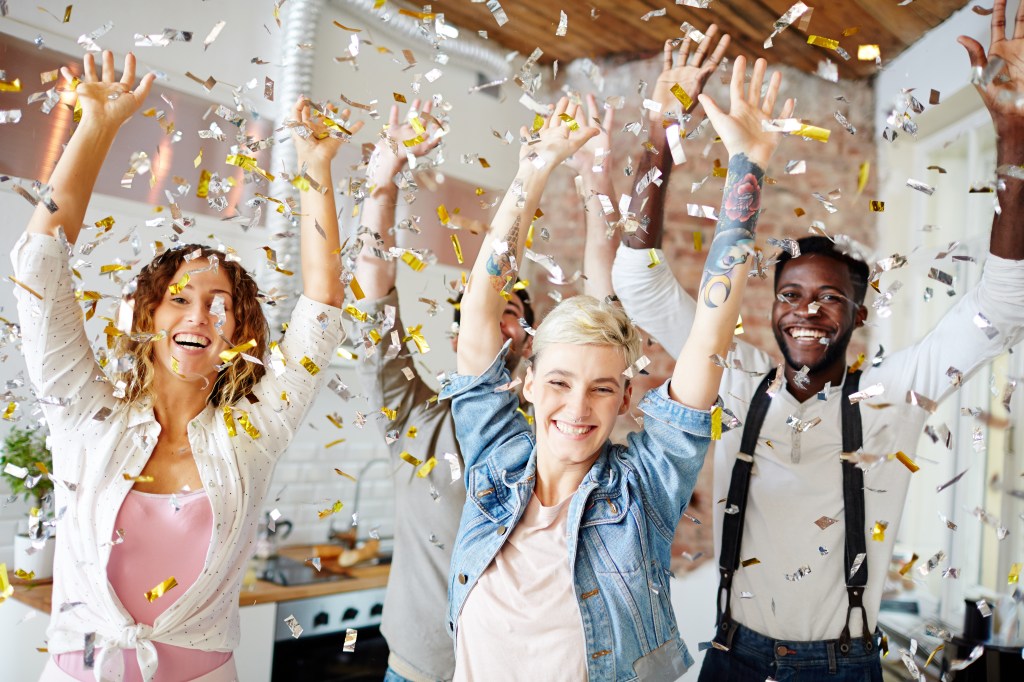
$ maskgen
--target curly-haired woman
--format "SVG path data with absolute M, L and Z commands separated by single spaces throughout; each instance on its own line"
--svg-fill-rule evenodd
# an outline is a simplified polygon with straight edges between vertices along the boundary
M 67 259 L 77 239 L 98 172 L 120 126 L 142 105 L 154 78 L 146 74 L 135 89 L 135 58 L 127 55 L 122 79 L 116 81 L 113 54 L 104 52 L 100 76 L 89 54 L 76 93 L 83 115 L 50 179 L 55 213 L 40 205 L 13 253 L 24 352 L 30 377 L 51 430 L 59 528 L 48 644 L 52 656 L 43 680 L 236 680 L 232 651 L 239 638 L 238 597 L 247 559 L 253 551 L 260 512 L 276 461 L 295 433 L 323 382 L 317 368 L 326 365 L 341 339 L 340 308 L 343 299 L 333 192 L 304 192 L 301 222 L 301 269 L 304 289 L 283 339 L 268 350 L 268 329 L 251 276 L 220 252 L 194 244 L 165 251 L 141 270 L 119 316 L 110 378 L 103 374 L 89 346 Z M 313 116 L 308 102 L 299 101 L 294 108 L 293 136 L 300 162 L 323 187 L 331 188 L 330 163 L 344 139 Z M 241 357 L 241 353 L 267 361 L 266 365 Z

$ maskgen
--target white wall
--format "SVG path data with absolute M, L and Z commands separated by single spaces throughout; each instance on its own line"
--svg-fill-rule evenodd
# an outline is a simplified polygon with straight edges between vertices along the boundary
M 10 15 L 0 20 L 0 42 L 8 35 L 28 41 L 41 34 L 47 46 L 75 56 L 83 53 L 75 39 L 112 20 L 115 28 L 97 41 L 101 47 L 114 50 L 119 60 L 127 50 L 134 50 L 142 68 L 165 72 L 165 85 L 217 103 L 231 104 L 229 88 L 218 84 L 210 94 L 184 75 L 187 70 L 202 78 L 212 75 L 221 83 L 238 85 L 257 77 L 260 84 L 249 97 L 263 116 L 276 117 L 275 106 L 262 98 L 264 75 L 280 83 L 278 63 L 281 32 L 272 18 L 272 1 L 223 0 L 217 3 L 187 0 L 169 3 L 100 1 L 74 4 L 70 23 L 62 24 L 30 3 L 9 3 Z M 469 95 L 467 89 L 477 84 L 477 73 L 456 58 L 445 66 L 432 62 L 433 49 L 425 43 L 404 43 L 366 17 L 341 9 L 345 2 L 328 3 L 318 25 L 313 90 L 305 95 L 340 102 L 339 93 L 361 103 L 376 99 L 382 117 L 374 121 L 359 111 L 367 126 L 351 146 L 374 142 L 397 90 L 411 102 L 415 97 L 410 85 L 416 76 L 437 67 L 444 73 L 435 83 L 422 82 L 421 98 L 440 92 L 450 104 L 453 134 L 446 141 L 444 174 L 493 190 L 505 186 L 513 172 L 518 146 L 502 144 L 489 130 L 517 132 L 533 116 L 513 101 L 501 101 L 480 93 Z M 318 520 L 316 511 L 338 498 L 347 504 L 341 516 L 349 518 L 354 484 L 333 474 L 334 466 L 355 475 L 367 461 L 386 454 L 378 431 L 370 422 L 362 431 L 351 424 L 356 411 L 372 414 L 380 408 L 357 396 L 347 403 L 325 391 L 278 468 L 267 509 L 276 508 L 296 522 L 295 541 L 325 541 L 329 522 Z M 422 359 L 429 376 L 454 367 L 454 359 L 444 334 L 452 315 L 447 306 L 434 318 L 427 317 L 419 296 L 445 301 L 444 276 L 457 277 L 457 272 L 436 266 L 417 274 L 399 264 L 399 285 L 407 325 L 423 323 L 433 351 Z M 152 215 L 152 206 L 96 195 L 85 218 L 90 223 L 110 214 L 116 218 L 115 238 L 92 254 L 93 273 L 86 273 L 86 287 L 113 295 L 119 288 L 95 274 L 100 264 L 131 255 L 127 245 L 115 242 Z M 200 216 L 193 235 L 216 233 L 239 251 L 251 272 L 265 267 L 261 246 L 271 244 L 266 228 L 242 233 L 236 226 Z M 363 530 L 379 525 L 384 536 L 390 532 L 391 489 L 388 469 L 379 467 L 368 473 L 360 513 Z M 6 217 L 4 244 L 10 249 L 30 215 L 31 207 L 6 184 L 0 187 L 0 213 Z M 28 508 L 16 503 L 0 506 L 0 561 L 11 562 L 10 536 Z M 134 47 L 134 33 L 159 34 L 166 28 L 194 31 L 193 41 L 161 47 Z M 334 20 L 346 26 L 364 28 L 358 66 L 333 61 L 345 53 L 351 34 L 333 25 Z M 16 348 L 0 348 L 7 357 L 0 365 L 0 383 L 24 371 Z M 228 22 L 216 41 L 205 52 L 201 44 L 212 27 L 222 19 Z M 463 153 L 478 153 L 489 160 L 491 169 L 459 162 Z M 434 207 L 421 202 L 412 207 L 432 230 Z M 356 395 L 360 391 L 351 366 L 337 369 Z M 16 316 L 9 294 L 0 298 L 0 315 L 12 319 Z M 187 136 L 209 124 L 198 121 L 175 121 Z M 152 257 L 145 245 L 161 235 L 142 226 L 143 259 Z M 344 431 L 337 431 L 325 417 L 337 411 L 345 419 Z M 35 74 L 20 74 L 27 94 L 36 90 Z M 419 63 L 409 71 L 401 50 L 412 49 Z M 353 172 L 340 162 L 335 168 L 336 180 Z M 0 262 L 0 278 L 12 274 L 8 261 Z M 340 437 L 347 441 L 326 451 L 323 445 Z M 16 126 L 3 126 L 0 136 L 17 134 Z M 94 319 L 89 328 L 94 339 L 101 333 Z M 391 54 L 379 54 L 377 47 L 389 47 Z M 272 64 L 251 64 L 255 56 Z M 10 425 L 0 421 L 0 437 Z M 30 393 L 27 387 L 17 392 L 27 398 Z

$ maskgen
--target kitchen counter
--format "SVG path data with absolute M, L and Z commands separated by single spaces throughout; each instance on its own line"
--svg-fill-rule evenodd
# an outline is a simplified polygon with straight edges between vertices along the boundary
M 340 580 L 293 586 L 281 586 L 258 579 L 249 587 L 243 586 L 239 599 L 239 605 L 243 607 L 259 604 L 273 603 L 382 587 L 386 586 L 390 568 L 390 564 L 356 566 L 346 571 L 347 577 Z M 12 598 L 28 606 L 48 614 L 51 610 L 52 583 L 33 584 L 11 579 L 15 590 Z M 314 555 L 313 547 L 308 545 L 286 547 L 280 550 L 281 555 L 301 562 Z

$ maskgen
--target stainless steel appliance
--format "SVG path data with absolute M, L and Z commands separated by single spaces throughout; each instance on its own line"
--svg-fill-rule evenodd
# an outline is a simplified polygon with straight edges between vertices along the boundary
M 388 647 L 379 629 L 383 607 L 385 587 L 278 602 L 272 675 L 272 682 L 291 682 L 298 680 L 325 682 L 380 682 L 387 668 Z M 346 581 L 347 576 L 318 571 L 308 565 L 282 556 L 269 561 L 261 577 L 275 583 L 290 586 L 328 581 Z M 357 631 L 353 651 L 345 651 L 346 632 L 351 629 Z M 286 620 L 293 618 L 303 630 L 296 639 Z

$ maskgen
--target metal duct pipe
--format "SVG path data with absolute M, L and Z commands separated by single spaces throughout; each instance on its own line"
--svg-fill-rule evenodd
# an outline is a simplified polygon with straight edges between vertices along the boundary
M 494 80 L 509 76 L 512 70 L 505 58 L 505 54 L 478 37 L 466 35 L 461 29 L 459 37 L 442 42 L 444 52 L 450 56 L 466 62 L 474 70 L 483 72 L 489 79 Z M 404 15 L 393 14 L 388 21 L 381 21 L 382 12 L 373 10 L 374 0 L 339 0 L 338 4 L 353 10 L 365 19 L 374 21 L 374 25 L 400 39 L 430 45 L 429 39 L 420 29 L 420 21 Z
M 292 107 L 299 95 L 311 93 L 313 84 L 313 71 L 316 55 L 314 50 L 295 49 L 295 45 L 315 43 L 316 27 L 326 0 L 292 0 L 285 5 L 280 46 L 281 69 L 275 95 L 277 106 L 275 123 L 279 125 L 290 117 Z M 286 294 L 290 297 L 282 304 L 268 309 L 268 322 L 274 335 L 287 320 L 301 288 L 301 270 L 296 267 L 294 276 L 287 276 L 275 271 L 269 272 L 261 284 L 266 292 L 276 287 L 279 294 Z M 299 191 L 280 174 L 282 167 L 292 173 L 296 170 L 297 158 L 294 145 L 289 140 L 273 146 L 271 150 L 271 171 L 276 178 L 271 184 L 270 195 L 283 201 L 289 198 L 299 201 Z M 296 265 L 300 260 L 299 239 L 282 239 L 277 249 L 278 262 Z M 267 224 L 271 233 L 289 231 L 292 227 L 290 220 L 274 209 L 274 204 L 264 207 L 268 212 Z

